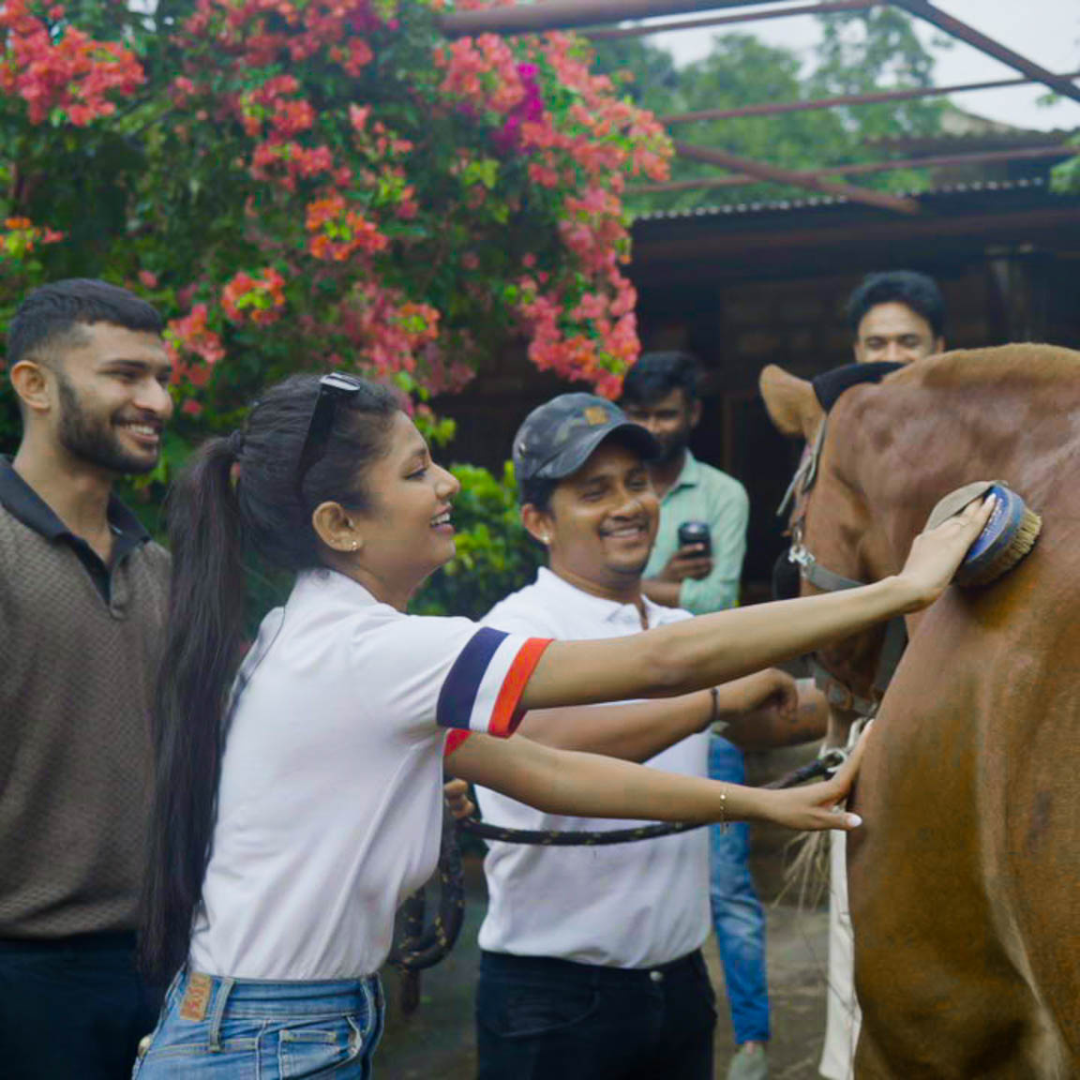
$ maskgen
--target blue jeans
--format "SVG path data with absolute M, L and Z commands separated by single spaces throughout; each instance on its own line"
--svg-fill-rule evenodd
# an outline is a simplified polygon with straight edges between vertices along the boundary
M 620 969 L 555 959 L 482 952 L 476 1001 L 479 1080 L 714 1080 L 713 1035 L 716 1020 L 715 999 L 701 951 L 651 969 Z
M 369 1080 L 373 1053 L 381 1034 L 384 1012 L 382 993 L 377 977 L 355 980 L 307 982 L 247 981 L 180 973 L 171 987 L 148 1049 L 137 1060 L 132 1080 L 176 1080 L 202 1076 L 218 1080 L 287 1080 L 328 1075 L 338 1080 Z
M 770 1035 L 765 942 L 765 915 L 755 890 L 749 867 L 749 826 L 743 822 L 729 825 L 726 832 L 717 826 L 711 827 L 711 901 L 713 920 L 723 967 L 732 1022 L 737 1043 L 768 1040 Z M 713 737 L 710 742 L 709 772 L 712 779 L 737 784 L 745 784 L 745 765 L 742 752 L 725 738 Z

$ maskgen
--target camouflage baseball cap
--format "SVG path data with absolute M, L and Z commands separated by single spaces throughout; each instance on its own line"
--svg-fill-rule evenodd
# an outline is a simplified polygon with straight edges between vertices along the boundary
M 645 460 L 653 460 L 661 454 L 660 445 L 646 428 L 631 421 L 617 405 L 603 398 L 585 393 L 567 393 L 559 396 L 533 410 L 524 421 L 514 438 L 513 461 L 518 485 L 533 479 L 560 480 L 576 472 L 606 438 L 617 432 L 625 442 L 640 453 Z

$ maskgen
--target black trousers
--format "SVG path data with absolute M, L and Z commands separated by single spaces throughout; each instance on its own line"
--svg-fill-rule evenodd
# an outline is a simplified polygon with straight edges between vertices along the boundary
M 5 1080 L 130 1080 L 140 1038 L 152 1032 L 163 995 L 147 987 L 135 970 L 135 945 L 133 935 L 107 934 L 40 942 L 0 940 L 0 1075 Z
M 545 958 L 530 958 L 483 952 L 476 1002 L 479 1080 L 713 1080 L 713 1035 L 716 1019 L 715 998 L 700 951 L 655 969 L 618 969 Z

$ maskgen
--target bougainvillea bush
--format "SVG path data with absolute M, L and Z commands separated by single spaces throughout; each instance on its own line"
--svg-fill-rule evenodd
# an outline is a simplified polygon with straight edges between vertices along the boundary
M 592 74 L 588 46 L 572 34 L 448 39 L 439 31 L 440 0 L 161 0 L 147 12 L 113 0 L 86 0 L 68 7 L 31 0 L 0 0 L 0 318 L 7 316 L 28 288 L 52 277 L 81 274 L 129 284 L 162 308 L 176 362 L 182 440 L 237 421 L 239 406 L 266 381 L 297 369 L 336 366 L 397 383 L 424 412 L 427 397 L 464 386 L 479 354 L 523 335 L 532 363 L 612 394 L 637 351 L 633 291 L 623 272 L 629 242 L 621 195 L 627 181 L 665 176 L 670 146 L 652 116 L 628 102 L 609 78 Z

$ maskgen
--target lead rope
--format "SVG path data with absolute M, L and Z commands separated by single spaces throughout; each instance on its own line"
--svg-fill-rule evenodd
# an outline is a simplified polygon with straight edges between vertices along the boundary
M 458 833 L 463 832 L 490 841 L 540 846 L 602 846 L 635 842 L 683 833 L 711 823 L 661 823 L 622 829 L 585 831 L 525 830 L 500 827 L 471 817 L 455 822 L 449 811 L 444 809 L 441 846 L 437 872 L 433 879 L 438 881 L 439 903 L 433 920 L 427 924 L 427 885 L 413 892 L 402 905 L 398 917 L 394 944 L 387 962 L 399 972 L 401 1010 L 406 1017 L 413 1014 L 420 1004 L 421 972 L 440 963 L 454 949 L 464 921 L 465 893 L 463 870 Z M 833 775 L 847 758 L 847 752 L 838 748 L 827 752 L 815 760 L 763 786 L 775 790 L 793 787 L 810 780 Z

